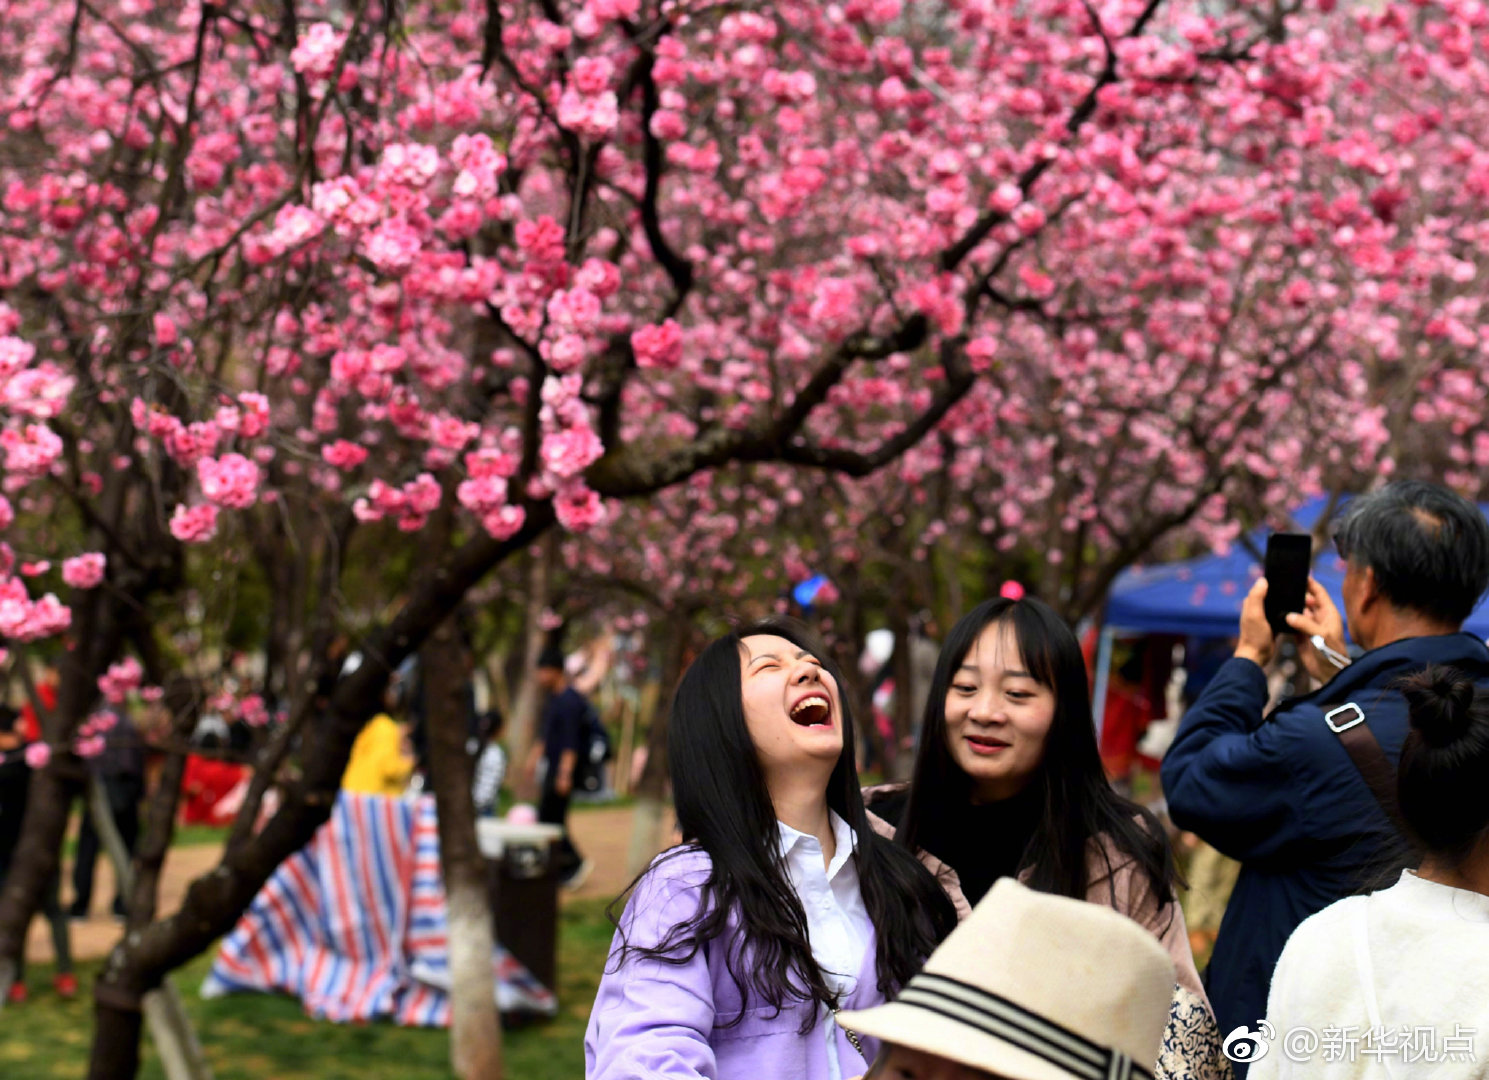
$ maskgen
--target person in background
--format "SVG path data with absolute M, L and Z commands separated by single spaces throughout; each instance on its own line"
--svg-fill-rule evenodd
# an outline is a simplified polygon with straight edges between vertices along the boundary
M 1394 770 L 1410 727 L 1398 681 L 1432 663 L 1448 664 L 1489 680 L 1489 647 L 1460 628 L 1489 584 L 1489 524 L 1473 502 L 1443 487 L 1404 480 L 1351 500 L 1334 526 L 1335 545 L 1346 564 L 1343 619 L 1323 586 L 1310 581 L 1305 611 L 1286 616 L 1299 635 L 1299 656 L 1322 687 L 1265 712 L 1269 696 L 1266 669 L 1275 651 L 1274 635 L 1265 613 L 1266 580 L 1259 579 L 1243 603 L 1237 647 L 1184 717 L 1160 770 L 1173 823 L 1243 863 L 1212 952 L 1206 983 L 1222 1032 L 1263 1019 L 1272 972 L 1290 934 L 1310 915 L 1369 886 L 1384 862 L 1401 854 L 1400 833 L 1357 763 L 1349 744 L 1370 747 L 1386 773 Z M 1367 651 L 1349 663 L 1344 637 L 1346 619 L 1350 638 Z
M 1149 934 L 1125 918 L 1099 906 L 1032 891 L 1004 877 L 892 1002 L 868 1010 L 838 1013 L 838 1024 L 882 1040 L 880 1054 L 864 1080 L 1140 1080 L 1154 1073 L 1174 976 L 1173 962 Z
M 104 747 L 101 753 L 86 764 L 103 786 L 110 812 L 127 851 L 132 855 L 138 839 L 140 824 L 140 803 L 144 796 L 145 756 L 143 742 L 126 709 L 111 709 L 116 721 L 104 734 Z M 74 898 L 69 913 L 73 919 L 86 919 L 90 911 L 97 859 L 102 852 L 102 844 L 86 799 L 73 873 Z M 125 901 L 117 886 L 111 910 L 117 919 L 127 915 Z
M 1489 783 L 1489 693 L 1453 668 L 1431 666 L 1400 684 L 1409 707 L 1410 727 L 1401 754 L 1396 796 L 1404 823 L 1424 855 L 1417 870 L 1405 870 L 1390 888 L 1341 900 L 1305 920 L 1287 941 L 1272 979 L 1265 1016 L 1279 1034 L 1302 1026 L 1319 1032 L 1330 1026 L 1378 1033 L 1374 1051 L 1295 1064 L 1275 1045 L 1250 1068 L 1251 1080 L 1309 1077 L 1324 1080 L 1482 1080 L 1489 1023 Z M 1423 1031 L 1433 1032 L 1432 1046 L 1423 1046 Z
M 28 796 L 31 770 L 23 755 L 27 741 L 17 730 L 19 714 L 8 705 L 0 705 L 0 886 L 2 888 L 21 837 L 21 829 Z M 42 911 L 50 926 L 56 965 L 52 986 L 59 996 L 70 1000 L 76 996 L 78 987 L 72 964 L 69 929 L 59 903 L 60 871 L 54 873 L 43 890 Z M 7 998 L 9 1004 L 20 1004 L 28 998 L 28 992 L 24 980 L 24 948 L 21 961 Z
M 620 919 L 584 1039 L 588 1080 L 840 1080 L 866 1068 L 877 1044 L 833 1024 L 834 1010 L 875 1006 L 908 981 L 955 922 L 955 912 L 931 875 L 907 852 L 873 832 L 866 818 L 854 763 L 853 724 L 839 674 L 819 641 L 796 620 L 770 619 L 715 640 L 691 664 L 677 688 L 668 725 L 668 760 L 683 843 L 657 857 L 636 882 Z
M 475 765 L 473 785 L 473 800 L 478 816 L 496 816 L 500 790 L 505 776 L 507 765 L 506 751 L 499 741 L 504 731 L 504 718 L 499 710 L 491 710 L 481 716 L 484 745 L 478 745 L 479 752 Z
M 563 827 L 563 836 L 554 846 L 556 865 L 561 883 L 567 888 L 578 889 L 594 867 L 592 861 L 582 857 L 573 843 L 567 820 L 579 755 L 587 751 L 589 702 L 568 680 L 562 649 L 550 646 L 540 654 L 536 671 L 538 683 L 548 696 L 543 708 L 539 740 L 532 745 L 524 769 L 524 777 L 529 787 L 534 783 L 540 762 L 544 767 L 538 813 L 539 822 Z
M 373 717 L 364 727 L 355 740 L 341 784 L 342 789 L 349 792 L 397 798 L 404 794 L 415 765 L 415 760 L 406 730 L 385 710 Z M 393 708 L 393 690 L 385 699 L 385 709 Z

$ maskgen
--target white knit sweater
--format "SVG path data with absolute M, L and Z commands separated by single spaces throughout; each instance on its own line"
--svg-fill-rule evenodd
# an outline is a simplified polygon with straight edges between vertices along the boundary
M 1249 1080 L 1483 1080 L 1489 1076 L 1489 896 L 1426 881 L 1407 870 L 1396 885 L 1368 896 L 1347 898 L 1304 921 L 1287 942 L 1272 981 L 1266 1018 L 1276 1033 L 1265 1054 L 1250 1067 Z M 1307 1053 L 1308 1038 L 1294 1032 L 1300 1028 L 1313 1032 L 1317 1046 Z

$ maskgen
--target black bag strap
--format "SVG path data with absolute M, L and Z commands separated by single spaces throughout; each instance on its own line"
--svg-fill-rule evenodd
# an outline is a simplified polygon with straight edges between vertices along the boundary
M 1396 790 L 1396 771 L 1368 725 L 1364 711 L 1357 703 L 1350 701 L 1327 710 L 1324 716 L 1325 723 L 1336 735 L 1392 824 L 1403 837 L 1410 835 L 1401 816 Z

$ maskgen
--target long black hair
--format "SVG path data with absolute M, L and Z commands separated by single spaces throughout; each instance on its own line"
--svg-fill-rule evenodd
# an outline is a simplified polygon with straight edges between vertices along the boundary
M 955 828 L 958 817 L 964 815 L 974 793 L 971 779 L 955 762 L 947 745 L 945 703 L 953 678 L 980 635 L 991 625 L 1010 627 L 1028 673 L 1054 694 L 1055 708 L 1039 766 L 1030 781 L 1041 807 L 1040 818 L 1018 867 L 1030 869 L 1029 886 L 1037 890 L 1084 900 L 1091 882 L 1089 856 L 1094 838 L 1102 837 L 1144 877 L 1160 910 L 1173 899 L 1180 877 L 1161 824 L 1153 813 L 1114 792 L 1105 775 L 1097 746 L 1084 659 L 1074 633 L 1048 605 L 1034 598 L 998 598 L 981 603 L 954 625 L 940 653 L 927 700 L 908 803 L 895 838 L 910 850 L 935 849 L 937 836 Z M 1114 905 L 1117 901 L 1108 845 L 1102 844 Z
M 678 823 L 685 844 L 654 863 L 626 892 L 672 857 L 696 849 L 708 854 L 712 866 L 694 918 L 670 928 L 654 948 L 626 945 L 620 920 L 610 913 L 624 939 L 616 963 L 623 964 L 630 955 L 679 965 L 723 942 L 729 918 L 737 913 L 740 932 L 727 946 L 725 965 L 742 998 L 742 1015 L 753 992 L 778 1012 L 793 1002 L 816 1002 L 834 1009 L 838 1004 L 811 952 L 805 911 L 789 881 L 778 842 L 777 818 L 745 719 L 741 688 L 744 638 L 762 635 L 781 636 L 811 654 L 837 683 L 842 704 L 843 748 L 827 783 L 826 804 L 850 826 L 856 838 L 856 865 L 863 901 L 876 931 L 878 988 L 888 997 L 907 982 L 956 923 L 954 908 L 932 875 L 906 850 L 873 832 L 867 820 L 855 766 L 853 726 L 844 679 L 820 641 L 800 621 L 775 618 L 747 625 L 709 644 L 688 668 L 677 689 L 670 714 L 668 737 L 669 766 Z

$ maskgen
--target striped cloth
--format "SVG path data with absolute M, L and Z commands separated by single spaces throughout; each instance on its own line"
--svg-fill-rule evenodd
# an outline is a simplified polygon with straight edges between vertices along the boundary
M 331 817 L 307 846 L 277 868 L 231 934 L 221 942 L 215 962 L 200 991 L 204 998 L 239 991 L 286 992 L 299 997 L 311 1017 L 343 1022 L 389 1018 L 404 1026 L 449 1026 L 446 908 L 439 863 L 437 823 L 432 795 L 410 800 L 341 792 Z M 530 972 L 498 945 L 494 959 L 498 981 L 497 1000 L 500 1011 L 555 1015 L 557 1000 Z

